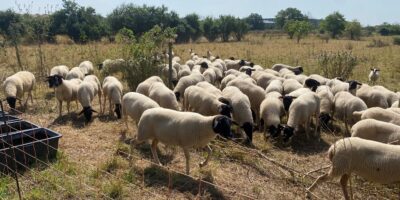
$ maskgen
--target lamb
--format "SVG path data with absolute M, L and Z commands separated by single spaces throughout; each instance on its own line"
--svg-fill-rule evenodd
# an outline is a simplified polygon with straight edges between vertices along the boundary
M 112 112 L 112 105 L 116 105 L 115 106 L 114 112 L 116 113 L 118 119 L 121 119 L 121 102 L 123 87 L 122 83 L 116 78 L 112 76 L 107 76 L 103 81 L 102 92 L 103 90 L 104 99 L 103 104 L 103 108 L 105 111 L 105 105 L 108 98 L 109 102 L 109 113 L 111 116 Z
M 283 127 L 280 125 L 280 121 L 281 117 L 285 114 L 283 103 L 280 99 L 281 95 L 279 92 L 271 92 L 266 95 L 266 97 L 262 102 L 260 106 L 260 119 L 262 124 L 264 124 L 264 135 L 266 136 L 268 129 L 269 134 L 273 137 L 277 137 L 281 131 Z
M 77 96 L 79 85 L 81 84 L 82 80 L 78 79 L 64 80 L 62 76 L 58 75 L 48 76 L 47 78 L 49 85 L 50 88 L 55 88 L 55 95 L 58 101 L 59 109 L 59 117 L 63 116 L 62 115 L 62 102 L 65 101 L 67 102 L 67 108 L 68 114 L 70 111 L 70 102 L 73 101 L 77 101 L 78 99 L 78 94 Z
M 323 86 L 318 87 L 316 91 L 317 94 L 320 99 L 320 112 L 319 119 L 322 125 L 326 126 L 332 118 L 331 112 L 332 113 L 334 99 L 334 95 L 333 94 L 328 86 L 323 85 Z
M 103 63 L 98 64 L 98 69 L 102 71 L 100 72 L 104 75 L 110 75 L 121 71 L 126 64 L 126 61 L 123 59 L 117 59 L 113 60 L 111 59 L 107 59 L 102 62 Z
M 378 80 L 380 75 L 379 72 L 380 70 L 376 68 L 371 68 L 370 70 L 372 71 L 370 72 L 368 77 L 370 82 L 374 83 Z
M 307 138 L 309 140 L 309 127 L 310 129 L 312 115 L 315 115 L 316 120 L 315 127 L 314 135 L 317 136 L 318 131 L 320 106 L 320 100 L 317 94 L 310 92 L 300 96 L 294 100 L 289 109 L 289 117 L 287 123 L 283 129 L 283 137 L 284 135 L 283 141 L 287 143 L 296 130 L 296 133 L 300 125 L 304 126 Z
M 361 138 L 375 141 L 389 144 L 400 144 L 400 126 L 385 122 L 376 120 L 374 119 L 367 119 L 357 122 L 351 129 L 351 137 L 357 137 Z
M 174 86 L 177 84 L 178 80 L 178 75 L 177 70 L 173 67 L 171 68 L 172 72 L 171 81 Z M 166 64 L 162 69 L 162 73 L 164 77 L 168 80 L 169 80 L 169 65 Z
M 177 101 L 181 101 L 180 100 L 181 95 L 183 98 L 185 91 L 185 89 L 190 86 L 193 85 L 197 84 L 198 82 L 205 81 L 204 75 L 196 73 L 192 73 L 191 75 L 183 77 L 179 80 L 173 91 L 174 91 Z
M 278 73 L 281 69 L 285 68 L 288 69 L 292 71 L 297 75 L 303 73 L 303 68 L 301 66 L 293 67 L 288 65 L 282 64 L 277 64 L 273 65 L 271 69 L 277 71 Z
M 58 75 L 62 76 L 64 79 L 69 71 L 69 68 L 65 65 L 59 65 L 57 66 L 53 67 L 50 72 L 50 75 L 48 76 Z
M 79 115 L 84 114 L 87 123 L 91 121 L 93 112 L 97 112 L 92 107 L 91 103 L 96 95 L 100 96 L 99 97 L 100 112 L 104 112 L 102 110 L 102 104 L 101 100 L 102 92 L 100 81 L 98 79 L 95 75 L 89 75 L 85 77 L 85 78 L 79 86 L 77 94 L 78 96 L 78 100 L 82 106 L 83 108 Z
M 320 176 L 316 180 L 307 190 L 308 191 L 312 192 L 313 188 L 318 185 L 319 182 L 340 176 L 341 177 L 340 181 L 343 193 L 346 200 L 350 198 L 347 191 L 347 184 L 352 172 L 370 181 L 385 184 L 399 182 L 400 180 L 400 172 L 397 167 L 400 166 L 400 146 L 385 144 L 378 142 L 363 139 L 356 137 L 351 137 L 349 138 L 341 139 L 331 146 L 328 151 L 328 156 L 331 163 L 331 167 L 328 173 Z
M 160 77 L 156 76 L 151 76 L 139 84 L 136 89 L 136 92 L 144 95 L 147 96 L 149 95 L 149 89 L 152 84 L 156 82 L 160 82 L 163 83 L 162 79 Z
M 279 80 L 272 80 L 268 86 L 266 87 L 265 92 L 267 94 L 271 92 L 277 92 L 281 94 L 283 93 L 283 89 L 282 82 Z
M 352 112 L 355 117 L 359 117 L 362 119 L 374 119 L 394 124 L 400 126 L 400 114 L 395 113 L 395 112 L 377 107 L 373 107 L 368 109 L 356 112 Z
M 22 100 L 24 96 L 25 93 L 28 93 L 28 96 L 24 104 L 26 106 L 30 97 L 32 105 L 33 103 L 33 99 L 32 90 L 34 89 L 36 81 L 34 74 L 28 71 L 20 71 L 11 76 L 7 77 L 3 83 L 3 87 L 7 102 L 12 109 L 16 109 L 16 100 L 19 100 L 20 106 L 22 106 Z
M 78 79 L 83 80 L 85 76 L 82 72 L 80 68 L 78 67 L 73 67 L 67 74 L 65 78 L 67 80 Z
M 251 109 L 250 99 L 237 88 L 232 86 L 227 86 L 222 92 L 222 96 L 227 99 L 232 107 L 232 117 L 244 131 L 247 137 L 249 142 L 252 142 L 253 134 L 253 119 Z
M 84 61 L 79 64 L 79 68 L 85 76 L 88 75 L 93 74 L 94 70 L 93 63 L 89 61 Z
M 356 92 L 356 96 L 362 99 L 366 104 L 368 108 L 375 107 L 387 108 L 389 107 L 385 94 L 380 90 L 379 89 L 375 89 L 366 84 L 362 84 L 362 85 Z
M 212 151 L 208 143 L 218 135 L 227 138 L 232 138 L 231 127 L 232 123 L 230 119 L 224 116 L 219 115 L 211 116 L 203 116 L 197 113 L 189 112 L 182 112 L 161 108 L 154 108 L 145 111 L 139 121 L 137 135 L 137 140 L 140 142 L 148 140 L 152 140 L 151 145 L 151 150 L 155 161 L 161 165 L 161 163 L 158 158 L 157 151 L 157 146 L 158 142 L 168 145 L 173 145 L 181 147 L 183 149 L 186 160 L 186 174 L 189 174 L 190 170 L 190 157 L 189 148 L 198 148 L 206 146 L 206 149 L 208 154 L 206 160 L 200 163 L 200 167 L 207 165 Z
M 127 92 L 122 98 L 122 116 L 125 122 L 127 129 L 128 127 L 128 116 L 132 118 L 134 122 L 138 125 L 140 119 L 144 111 L 148 110 L 146 109 L 156 108 L 160 107 L 159 104 L 150 98 L 142 94 L 134 92 Z
M 349 133 L 348 124 L 352 125 L 356 123 L 356 122 L 360 120 L 361 119 L 353 115 L 353 112 L 366 110 L 367 106 L 364 101 L 348 92 L 344 91 L 340 92 L 338 92 L 334 97 L 334 105 L 333 114 L 336 118 L 341 120 L 345 123 L 346 133 Z
M 284 80 L 282 85 L 283 87 L 283 92 L 284 94 L 288 94 L 298 89 L 303 88 L 303 85 L 298 82 L 297 80 L 291 79 L 287 79 L 285 80 Z
M 159 104 L 161 107 L 175 110 L 179 110 L 179 106 L 174 94 L 174 92 L 167 87 L 166 87 L 164 83 L 160 82 L 156 82 L 152 84 L 149 89 L 149 97 Z

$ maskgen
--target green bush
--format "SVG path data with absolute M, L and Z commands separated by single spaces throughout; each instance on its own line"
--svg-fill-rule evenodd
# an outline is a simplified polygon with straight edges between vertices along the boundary
M 393 44 L 396 45 L 400 45 L 400 37 L 394 37 L 393 40 Z
M 318 56 L 318 63 L 325 77 L 329 78 L 340 77 L 346 79 L 353 74 L 352 73 L 352 72 L 355 67 L 358 63 L 359 61 L 358 57 L 353 55 L 351 51 L 347 51 L 329 52 L 324 51 L 319 55 Z

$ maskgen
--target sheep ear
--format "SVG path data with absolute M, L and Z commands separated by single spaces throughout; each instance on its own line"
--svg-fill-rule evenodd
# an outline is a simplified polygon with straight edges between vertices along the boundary
M 372 71 L 375 69 L 371 68 L 369 69 Z
M 96 110 L 92 109 L 90 110 L 93 112 L 98 113 Z
M 223 103 L 227 105 L 231 105 L 229 100 L 223 97 L 219 97 L 221 98 L 218 98 L 218 102 L 219 100 L 222 104 Z
M 84 110 L 83 108 L 82 110 L 78 115 L 78 116 L 83 114 Z

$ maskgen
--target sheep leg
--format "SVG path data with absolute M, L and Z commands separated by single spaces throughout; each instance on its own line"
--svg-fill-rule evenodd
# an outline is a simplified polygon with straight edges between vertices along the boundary
M 189 175 L 190 169 L 190 164 L 189 166 L 190 160 L 190 154 L 188 149 L 184 148 L 183 149 L 186 160 L 186 174 Z
M 320 133 L 319 127 L 320 129 L 319 124 L 320 126 L 319 119 L 319 114 L 316 114 L 315 117 L 315 128 L 314 133 L 315 137 L 316 137 L 320 138 L 318 137 L 319 135 L 319 131 Z
M 212 150 L 208 144 L 206 147 L 207 152 L 207 156 L 205 161 L 201 162 L 200 162 L 199 166 L 202 167 L 208 164 L 208 162 L 211 156 Z
M 310 118 L 307 118 L 307 119 L 304 125 L 306 126 L 304 127 L 305 129 L 307 140 L 311 139 L 310 138 L 309 134 L 310 130 L 311 121 Z
M 69 115 L 70 112 L 70 102 L 67 101 L 67 109 Z
M 153 155 L 153 157 L 156 163 L 159 163 L 157 164 L 162 165 L 160 161 L 159 160 L 157 152 L 157 148 L 158 140 L 154 139 L 152 142 L 151 149 L 151 151 Z
M 100 109 L 100 113 L 103 113 L 102 103 L 101 98 L 102 95 L 101 94 L 97 95 L 99 96 L 99 101 Z
M 106 105 L 107 98 L 104 94 L 103 108 L 105 113 L 105 107 L 106 109 L 105 105 Z
M 325 181 L 329 176 L 329 174 L 327 173 L 325 174 L 324 174 L 318 177 L 311 186 L 307 188 L 308 189 L 306 190 L 311 192 L 315 186 L 316 187 L 318 184 L 318 182 Z
M 340 182 L 344 196 L 346 200 L 349 200 L 350 199 L 348 194 L 347 187 L 347 183 L 349 179 L 349 175 L 345 174 L 343 176 L 342 174 L 342 178 L 341 176 Z
M 29 96 L 31 100 L 32 105 L 33 103 L 33 98 L 32 91 L 30 91 L 29 94 L 28 98 Z
M 109 100 L 109 115 L 113 115 L 112 112 L 112 108 L 111 97 Z M 105 110 L 105 107 L 104 108 Z
M 59 117 L 63 116 L 62 115 L 62 101 L 59 101 Z

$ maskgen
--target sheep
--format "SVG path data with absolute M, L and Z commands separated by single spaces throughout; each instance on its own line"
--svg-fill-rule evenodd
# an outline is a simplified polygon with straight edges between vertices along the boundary
M 222 96 L 227 99 L 232 107 L 232 117 L 234 121 L 238 123 L 238 124 L 244 131 L 250 143 L 252 142 L 253 134 L 253 119 L 251 109 L 250 99 L 237 88 L 232 86 L 227 86 L 229 87 L 224 88 L 222 92 Z
M 129 92 L 122 96 L 122 116 L 125 122 L 127 130 L 128 128 L 128 116 L 132 118 L 136 125 L 137 127 L 139 122 L 139 121 L 144 111 L 148 110 L 146 109 L 156 108 L 160 107 L 159 104 L 150 98 L 142 94 L 135 92 Z
M 91 103 L 96 95 L 98 95 L 99 99 L 100 110 L 101 114 L 103 112 L 102 107 L 101 97 L 102 95 L 102 90 L 100 82 L 96 76 L 94 75 L 87 75 L 79 86 L 77 94 L 78 98 L 78 100 L 82 106 L 82 110 L 79 114 L 80 116 L 83 112 L 87 123 L 91 121 L 93 112 L 97 112 L 92 107 Z
M 389 106 L 393 105 L 394 103 L 400 99 L 400 96 L 394 92 L 382 86 L 381 86 L 377 85 L 379 86 L 374 86 L 371 88 L 377 89 L 381 91 L 385 94 L 386 98 L 387 101 Z
M 398 125 L 399 127 L 400 125 L 400 114 L 398 114 L 392 111 L 377 107 L 373 107 L 368 109 L 356 112 L 352 112 L 355 117 L 359 117 L 362 119 L 374 119 Z
M 281 80 L 280 78 L 268 73 L 263 72 L 265 73 L 262 74 L 257 76 L 257 78 L 255 78 L 257 85 L 263 88 L 264 89 L 266 89 L 271 82 L 271 81 L 276 80 Z
M 277 71 L 278 73 L 281 69 L 285 68 L 288 69 L 292 71 L 297 75 L 303 73 L 303 68 L 300 66 L 293 67 L 288 65 L 282 64 L 274 64 L 271 69 Z
M 259 65 L 255 65 L 255 64 L 251 62 L 249 65 L 249 66 L 255 70 L 262 71 L 264 71 L 264 68 L 263 67 Z
M 126 64 L 126 61 L 123 59 L 117 59 L 113 60 L 111 59 L 107 59 L 102 62 L 103 63 L 98 64 L 98 69 L 102 71 L 100 72 L 104 75 L 108 75 L 113 74 L 117 72 L 121 71 Z
M 358 85 L 362 86 L 360 85 L 363 85 L 357 81 L 353 80 L 346 82 L 336 82 L 336 84 L 332 87 L 332 91 L 335 96 L 338 92 L 344 91 L 347 91 L 354 95 L 356 95 L 356 93 Z
M 310 78 L 309 78 L 305 80 L 303 85 L 305 86 L 303 87 L 310 88 L 314 93 L 317 89 L 321 84 L 320 82 L 314 79 Z
M 264 69 L 264 72 L 274 75 L 278 77 L 280 75 L 279 72 L 278 72 L 274 70 L 270 69 L 266 68 L 268 69 Z
M 329 121 L 332 119 L 332 115 L 331 115 L 333 107 L 334 97 L 334 96 L 329 87 L 324 85 L 319 87 L 318 87 L 316 91 L 317 94 L 320 99 L 320 112 L 319 119 L 321 124 L 325 126 L 328 125 Z
M 136 89 L 136 92 L 144 95 L 147 96 L 149 95 L 149 89 L 152 84 L 156 82 L 160 82 L 163 83 L 162 79 L 160 77 L 156 76 L 151 76 L 139 84 Z
M 393 108 L 400 108 L 399 100 L 397 101 L 396 101 L 390 106 Z
M 267 94 L 265 99 L 262 102 L 260 106 L 260 118 L 261 122 L 264 126 L 264 130 L 263 130 L 265 137 L 268 129 L 269 134 L 273 137 L 277 137 L 281 131 L 283 127 L 280 124 L 280 119 L 284 114 L 285 113 L 283 104 L 281 100 L 280 101 L 281 94 L 278 92 L 273 91 Z
M 217 88 L 213 85 L 206 81 L 203 81 L 198 83 L 195 85 L 204 89 L 206 89 L 206 91 L 214 95 L 218 98 L 222 96 L 222 92 L 221 90 Z
M 281 94 L 283 93 L 283 89 L 282 82 L 279 80 L 272 80 L 268 86 L 266 87 L 265 92 L 267 94 L 274 91 L 275 92 L 277 92 Z
M 177 100 L 176 100 L 174 92 L 167 87 L 166 87 L 164 83 L 160 82 L 156 82 L 152 84 L 149 89 L 149 97 L 159 104 L 161 107 L 175 110 L 179 110 L 179 106 Z
M 290 106 L 295 98 L 296 98 L 302 95 L 313 91 L 309 90 L 311 89 L 305 88 L 300 88 L 290 93 L 280 97 L 282 100 L 284 107 L 284 109 L 287 113 L 289 110 Z
M 242 74 L 242 73 L 235 69 L 229 69 L 224 72 L 225 76 L 227 76 L 231 74 L 237 76 L 241 74 Z
M 157 144 L 160 142 L 166 145 L 173 145 L 181 147 L 183 149 L 186 160 L 186 174 L 189 174 L 190 170 L 190 157 L 189 148 L 195 148 L 206 147 L 208 155 L 205 161 L 200 163 L 200 167 L 207 165 L 212 151 L 208 143 L 218 135 L 227 138 L 232 138 L 231 127 L 232 123 L 230 119 L 224 116 L 219 115 L 211 116 L 203 116 L 197 113 L 189 112 L 182 112 L 161 108 L 153 108 L 145 111 L 139 121 L 137 135 L 137 141 L 140 142 L 148 140 L 152 140 L 151 145 L 151 150 L 155 161 L 160 165 L 162 165 L 158 158 L 157 151 Z
M 216 74 L 214 70 L 210 68 L 209 68 L 203 72 L 203 74 L 205 81 L 210 82 L 208 83 L 214 84 L 217 78 Z
M 288 94 L 300 88 L 303 88 L 303 85 L 298 82 L 297 80 L 291 79 L 287 79 L 285 80 L 284 80 L 282 85 L 283 87 L 283 92 L 284 94 Z
M 80 63 L 78 67 L 79 67 L 79 68 L 85 76 L 88 75 L 93 74 L 94 70 L 93 63 L 89 61 L 84 61 Z
M 204 75 L 196 73 L 192 73 L 191 75 L 183 77 L 179 80 L 173 91 L 174 91 L 177 101 L 180 101 L 180 97 L 183 97 L 184 95 L 185 89 L 190 86 L 193 85 L 197 84 L 198 82 L 205 81 Z
M 234 60 L 228 59 L 224 61 L 226 62 L 225 63 L 227 70 L 232 69 L 239 70 L 240 68 L 241 67 L 247 64 L 246 63 L 244 60 Z
M 172 71 L 171 76 L 172 74 L 171 78 L 171 81 L 174 86 L 177 84 L 178 80 L 178 75 L 177 70 L 173 67 L 171 69 Z M 169 79 L 169 65 L 166 64 L 162 69 L 162 73 L 163 77 L 167 79 L 168 81 Z
M 229 101 L 222 97 L 218 98 L 213 94 L 209 93 L 207 90 L 197 86 L 190 86 L 185 90 L 184 101 L 184 106 L 185 110 L 192 111 L 199 113 L 203 115 L 208 116 L 219 114 L 224 115 L 230 118 L 231 116 L 232 108 L 230 104 L 229 106 Z
M 220 89 L 223 90 L 229 82 L 235 79 L 237 77 L 235 76 L 236 75 L 230 74 L 226 76 L 222 79 L 220 86 Z
M 381 90 L 377 89 L 375 89 L 366 84 L 362 84 L 362 85 L 356 92 L 356 96 L 362 99 L 366 104 L 368 108 L 375 107 L 387 108 L 389 107 L 385 94 Z
M 329 172 L 317 178 L 311 186 L 306 191 L 312 192 L 313 188 L 318 185 L 319 182 L 340 176 L 341 177 L 340 181 L 343 193 L 346 200 L 350 198 L 347 191 L 347 184 L 352 172 L 370 181 L 385 184 L 392 183 L 400 181 L 400 172 L 397 167 L 400 166 L 400 146 L 386 144 L 374 141 L 362 139 L 357 137 L 351 137 L 349 138 L 345 138 L 338 141 L 329 148 L 328 155 L 331 165 Z
M 189 66 L 190 70 L 191 68 L 191 71 L 194 66 L 195 65 L 193 60 L 187 60 L 185 63 L 185 65 Z
M 77 79 L 75 78 L 82 80 L 84 79 L 85 75 L 84 75 L 79 67 L 73 67 L 67 74 L 65 78 L 66 80 Z
M 322 76 L 318 74 L 312 74 L 308 76 L 308 78 L 313 79 L 317 81 L 322 85 L 326 85 L 326 84 L 329 80 L 329 79 Z
M 67 110 L 69 114 L 70 112 L 70 102 L 73 101 L 77 101 L 78 99 L 78 94 L 77 96 L 79 85 L 81 84 L 82 80 L 78 79 L 64 80 L 62 76 L 58 75 L 55 75 L 47 77 L 47 81 L 49 82 L 49 87 L 51 88 L 55 88 L 55 95 L 58 101 L 59 109 L 59 117 L 63 116 L 62 115 L 62 102 L 65 101 L 67 102 Z
M 380 70 L 376 68 L 371 68 L 370 70 L 372 71 L 370 72 L 368 77 L 369 81 L 369 82 L 374 83 L 378 80 L 380 75 L 379 72 Z
M 357 137 L 361 138 L 375 141 L 385 143 L 396 144 L 394 143 L 399 144 L 400 140 L 400 126 L 385 122 L 376 120 L 374 119 L 367 119 L 357 122 L 351 129 L 351 137 Z
M 400 114 L 400 108 L 398 107 L 393 107 L 385 109 L 388 110 L 398 114 Z
M 172 62 L 175 63 L 180 63 L 181 59 L 179 56 L 175 56 L 172 58 Z
M 302 95 L 295 99 L 291 105 L 289 109 L 289 117 L 287 123 L 283 129 L 283 137 L 284 135 L 283 141 L 288 142 L 291 137 L 294 133 L 298 131 L 299 125 L 303 125 L 306 133 L 307 139 L 309 139 L 309 130 L 311 123 L 312 119 L 312 115 L 315 115 L 316 122 L 315 125 L 314 136 L 317 136 L 319 123 L 320 101 L 318 95 L 312 92 L 307 93 Z
M 183 78 L 181 77 L 187 76 L 191 74 L 191 70 L 189 66 L 185 64 L 186 65 L 180 65 L 180 67 L 178 73 L 178 79 Z
M 108 76 L 103 80 L 103 84 L 102 88 L 104 99 L 103 104 L 103 108 L 105 111 L 105 105 L 108 98 L 109 102 L 109 113 L 111 116 L 112 112 L 112 105 L 116 105 L 115 106 L 114 112 L 116 113 L 118 119 L 121 119 L 121 102 L 123 87 L 122 83 L 116 78 L 112 76 Z
M 334 95 L 334 99 L 333 116 L 341 120 L 345 123 L 346 133 L 349 133 L 348 124 L 352 125 L 356 123 L 356 122 L 360 120 L 360 118 L 353 116 L 353 112 L 358 111 L 362 111 L 367 109 L 367 106 L 364 101 L 363 101 L 359 98 L 346 91 L 341 91 Z
M 48 76 L 58 75 L 62 76 L 64 79 L 69 71 L 69 68 L 65 65 L 59 65 L 57 66 L 53 67 L 50 72 L 50 75 Z
M 22 108 L 22 100 L 24 96 L 25 93 L 28 93 L 28 96 L 24 104 L 26 106 L 30 97 L 32 105 L 33 103 L 33 99 L 32 90 L 34 89 L 36 81 L 34 74 L 28 71 L 21 71 L 16 73 L 11 76 L 7 77 L 3 83 L 3 87 L 7 102 L 12 109 L 16 109 L 16 100 L 19 100 L 20 105 Z

